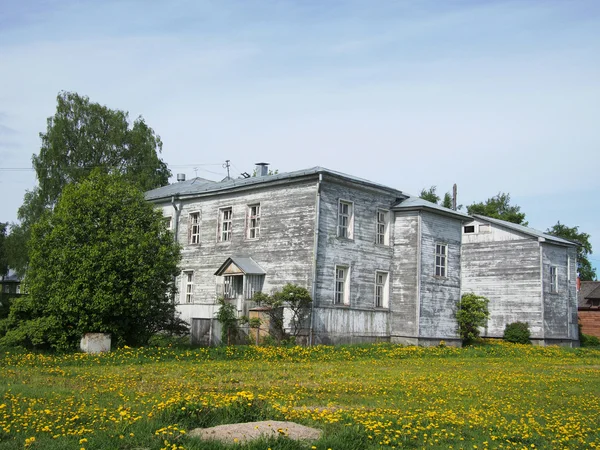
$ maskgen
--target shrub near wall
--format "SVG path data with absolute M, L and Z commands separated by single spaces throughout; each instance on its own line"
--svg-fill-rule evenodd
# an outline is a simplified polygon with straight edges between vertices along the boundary
M 503 338 L 505 340 L 512 343 L 526 344 L 530 344 L 530 332 L 528 323 L 520 322 L 513 322 L 515 323 L 507 324 L 505 327 Z

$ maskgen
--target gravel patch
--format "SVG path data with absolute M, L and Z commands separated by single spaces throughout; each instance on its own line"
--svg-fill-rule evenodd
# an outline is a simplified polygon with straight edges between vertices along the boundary
M 221 425 L 209 428 L 200 428 L 194 429 L 188 432 L 188 436 L 200 438 L 204 440 L 217 440 L 228 443 L 245 442 L 263 437 L 267 438 L 271 437 L 284 436 L 290 439 L 311 441 L 320 439 L 321 434 L 321 430 L 301 425 L 293 422 L 281 421 L 262 421 L 258 422 L 240 423 L 233 424 Z

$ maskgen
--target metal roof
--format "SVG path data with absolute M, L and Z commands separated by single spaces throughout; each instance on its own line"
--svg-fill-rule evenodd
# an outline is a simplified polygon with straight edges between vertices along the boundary
M 22 281 L 22 277 L 19 277 L 17 273 L 13 270 L 9 269 L 7 274 L 3 276 L 0 277 L 0 281 L 3 282 L 11 282 L 18 283 Z
M 426 209 L 431 210 L 435 212 L 453 216 L 462 220 L 471 220 L 470 216 L 464 213 L 447 208 L 428 201 L 419 197 L 411 196 L 406 199 L 401 201 L 392 208 L 395 210 L 409 210 Z
M 191 196 L 214 192 L 225 191 L 243 187 L 259 186 L 279 181 L 291 180 L 307 176 L 322 174 L 344 179 L 351 182 L 388 191 L 399 196 L 408 196 L 396 189 L 353 176 L 321 167 L 317 166 L 309 169 L 271 175 L 246 178 L 233 179 L 216 182 L 198 178 L 183 182 L 178 182 L 146 192 L 144 197 L 148 200 L 155 200 L 169 198 L 172 196 Z
M 532 228 L 506 221 L 476 214 L 472 216 L 478 219 L 492 223 L 533 237 L 546 239 L 545 240 L 565 245 L 574 246 L 579 246 L 579 244 L 575 242 L 564 239 L 536 230 Z
M 231 256 L 225 261 L 215 273 L 216 276 L 221 276 L 223 273 L 231 263 L 235 264 L 244 274 L 251 275 L 265 275 L 266 273 L 251 257 Z
M 581 281 L 580 285 L 580 289 L 578 293 L 578 308 L 589 308 L 595 305 L 597 306 L 600 298 L 600 281 Z

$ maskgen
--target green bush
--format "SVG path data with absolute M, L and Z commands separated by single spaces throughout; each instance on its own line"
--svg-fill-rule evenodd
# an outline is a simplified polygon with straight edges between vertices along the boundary
M 528 323 L 522 322 L 517 321 L 506 325 L 504 332 L 503 339 L 509 342 L 513 343 L 526 344 L 530 344 L 530 332 Z
M 597 337 L 592 335 L 588 335 L 581 333 L 580 336 L 580 345 L 583 347 L 596 347 L 600 346 L 600 339 Z
M 467 293 L 462 296 L 457 306 L 456 317 L 458 328 L 458 333 L 464 344 L 468 344 L 479 338 L 480 334 L 479 328 L 485 326 L 489 317 L 488 305 L 489 300 L 482 296 L 478 296 L 473 293 Z

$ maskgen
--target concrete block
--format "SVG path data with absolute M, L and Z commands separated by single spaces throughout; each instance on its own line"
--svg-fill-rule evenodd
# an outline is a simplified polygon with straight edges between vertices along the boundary
M 83 352 L 88 353 L 101 353 L 110 351 L 111 347 L 111 335 L 103 333 L 86 333 L 82 338 L 80 344 L 80 348 Z

